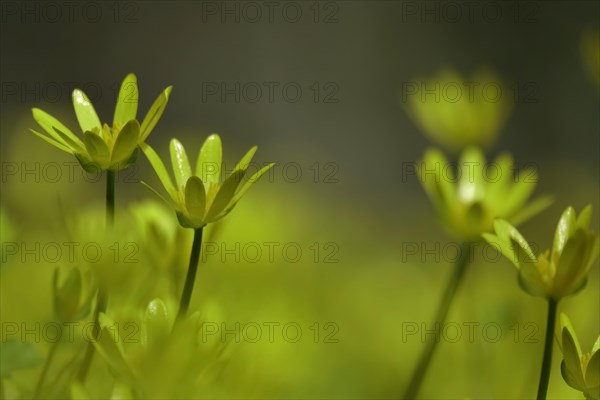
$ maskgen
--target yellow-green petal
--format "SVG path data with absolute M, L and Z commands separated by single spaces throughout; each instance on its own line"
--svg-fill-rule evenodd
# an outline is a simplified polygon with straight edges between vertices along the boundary
M 527 201 L 536 187 L 538 179 L 536 170 L 532 168 L 528 168 L 519 174 L 519 180 L 504 194 L 503 198 L 504 200 L 503 211 L 507 217 L 509 217 L 520 210 L 521 208 Z
M 97 114 L 92 104 L 83 91 L 76 89 L 73 92 L 73 103 L 78 121 L 83 132 L 89 131 L 98 132 L 102 126 Z
M 134 74 L 130 73 L 126 77 L 122 83 L 119 93 L 117 101 L 113 123 L 113 127 L 123 127 L 128 121 L 136 119 L 138 104 L 138 92 L 137 79 Z
M 222 144 L 219 135 L 215 134 L 211 134 L 204 142 L 200 150 L 196 166 L 196 175 L 200 177 L 203 182 L 209 184 L 217 184 L 220 182 L 220 178 L 222 158 Z
M 242 158 L 235 167 L 233 171 L 243 170 L 247 168 L 257 150 L 257 146 L 253 146 Z
M 90 157 L 94 160 L 99 162 L 104 165 L 110 161 L 110 151 L 105 143 L 99 136 L 94 133 L 88 131 L 84 133 L 84 143 L 87 151 Z
M 185 184 L 191 175 L 191 169 L 190 165 L 184 146 L 176 139 L 172 139 L 170 143 L 170 155 L 176 181 L 177 191 L 180 191 L 184 189 Z
M 111 160 L 111 164 L 120 163 L 130 158 L 133 153 L 137 148 L 140 129 L 139 123 L 135 120 L 131 120 L 124 125 L 117 137 L 112 150 Z
M 144 143 L 140 146 L 149 161 L 162 184 L 165 189 L 174 202 L 176 202 L 175 193 L 175 188 L 167 170 L 164 164 L 160 158 L 154 150 L 148 145 Z
M 212 222 L 230 203 L 234 196 L 236 191 L 242 180 L 247 170 L 241 170 L 233 173 L 224 181 L 216 195 L 206 215 L 205 220 L 208 222 Z
M 572 228 L 576 221 L 575 216 L 575 212 L 572 207 L 568 207 L 562 214 L 557 225 L 554 238 L 553 245 L 553 260 L 561 254 L 566 243 L 572 231 Z
M 195 222 L 201 222 L 204 218 L 206 202 L 206 195 L 204 185 L 198 176 L 191 176 L 188 180 L 185 186 L 185 205 L 189 215 Z
M 551 196 L 542 196 L 521 207 L 520 210 L 513 214 L 509 219 L 510 223 L 514 225 L 519 225 L 524 222 L 528 220 L 534 216 L 538 214 L 548 207 L 554 202 L 554 198 Z
M 169 86 L 161 93 L 155 101 L 146 115 L 141 125 L 140 134 L 140 141 L 143 142 L 146 140 L 152 130 L 160 119 L 168 102 L 170 94 L 172 90 L 172 86 Z
M 33 117 L 36 122 L 52 137 L 57 141 L 68 147 L 68 145 L 56 132 L 54 128 L 57 128 L 66 135 L 73 141 L 78 140 L 77 136 L 72 133 L 67 127 L 51 115 L 42 110 L 37 108 L 33 108 L 32 111 Z
M 588 363 L 585 374 L 585 379 L 587 388 L 595 388 L 597 389 L 600 384 L 600 352 L 596 351 L 596 352 L 592 354 L 591 358 Z
M 481 150 L 475 147 L 469 147 L 462 152 L 460 163 L 460 170 L 461 174 L 458 187 L 459 189 L 459 196 L 462 203 L 472 203 L 480 200 L 484 197 L 485 191 L 484 169 L 485 163 L 485 158 Z
M 231 201 L 227 208 L 233 207 L 244 195 L 249 188 L 255 183 L 270 169 L 276 164 L 274 163 L 270 163 L 258 171 L 253 175 L 244 183 L 239 191 L 235 195 Z
M 562 344 L 564 363 L 561 369 L 561 371 L 566 382 L 571 386 L 579 390 L 583 390 L 585 383 L 581 368 L 581 351 L 576 337 L 573 331 L 569 320 L 569 325 L 564 326 L 562 330 Z
M 583 229 L 588 229 L 590 225 L 592 216 L 592 213 L 593 209 L 591 204 L 589 204 L 582 210 L 576 220 L 575 226 L 578 228 Z
M 46 135 L 40 133 L 32 129 L 29 130 L 36 135 L 50 144 L 68 153 L 72 153 L 73 151 L 72 149 L 64 145 L 63 142 L 60 142 Z

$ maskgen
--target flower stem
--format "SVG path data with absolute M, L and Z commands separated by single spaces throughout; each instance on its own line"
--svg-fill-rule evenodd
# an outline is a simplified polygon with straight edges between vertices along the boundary
M 94 350 L 93 341 L 97 340 L 101 330 L 99 320 L 99 314 L 106 311 L 108 296 L 104 288 L 100 285 L 96 298 L 96 307 L 94 312 L 93 321 L 94 324 L 92 333 L 93 337 L 88 343 L 82 364 L 77 375 L 79 381 L 84 382 L 85 380 L 94 355 Z M 113 228 L 114 224 L 115 194 L 115 172 L 107 169 L 106 174 L 106 223 L 107 231 Z
M 35 399 L 39 398 L 49 367 L 52 363 L 57 347 L 58 349 L 59 340 L 56 340 L 51 346 L 43 368 L 39 378 L 35 389 L 33 398 Z
M 453 274 L 447 285 L 436 315 L 435 322 L 436 330 L 442 329 L 446 320 L 447 314 L 455 296 L 457 289 L 465 274 L 466 268 L 469 264 L 470 252 L 470 245 L 464 242 L 460 248 L 459 258 L 455 262 Z M 408 387 L 405 392 L 403 398 L 406 399 L 412 399 L 416 398 L 423 380 L 425 377 L 439 341 L 437 335 L 433 337 L 429 336 L 429 339 L 425 345 L 425 349 L 421 355 Z
M 177 318 L 179 320 L 184 317 L 187 312 L 191 298 L 199 260 L 201 248 L 203 227 L 195 229 L 193 243 L 189 263 L 186 279 L 180 303 L 180 306 Z
M 114 215 L 115 193 L 115 172 L 107 169 L 106 174 L 107 181 L 106 182 L 106 221 L 107 227 L 113 228 L 114 223 Z
M 542 400 L 546 399 L 550 376 L 552 360 L 553 342 L 554 329 L 556 321 L 556 314 L 558 302 L 557 300 L 550 298 L 548 301 L 548 312 L 543 359 L 542 363 L 540 379 L 538 388 L 537 399 Z

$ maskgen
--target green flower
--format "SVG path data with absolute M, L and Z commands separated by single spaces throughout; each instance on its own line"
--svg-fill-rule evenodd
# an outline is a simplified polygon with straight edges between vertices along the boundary
M 185 149 L 177 139 L 172 139 L 170 143 L 170 154 L 175 177 L 174 185 L 161 159 L 150 146 L 143 144 L 142 149 L 149 160 L 168 194 L 172 205 L 175 209 L 180 223 L 184 227 L 198 229 L 209 223 L 215 222 L 229 213 L 249 188 L 255 182 L 275 164 L 270 164 L 264 167 L 257 172 L 242 185 L 240 185 L 246 174 L 248 166 L 258 147 L 251 148 L 235 167 L 232 173 L 225 179 L 221 181 L 222 146 L 220 137 L 214 133 L 206 139 L 200 150 L 194 174 L 192 172 Z M 162 198 L 153 188 L 152 190 Z
M 507 94 L 503 92 L 504 87 L 498 78 L 492 73 L 488 71 L 479 71 L 467 80 L 454 70 L 443 70 L 438 75 L 431 78 L 420 78 L 415 81 L 420 85 L 413 88 L 413 93 L 405 93 L 405 108 L 407 113 L 430 140 L 452 151 L 459 151 L 470 145 L 488 147 L 494 143 L 511 110 L 511 103 Z
M 137 77 L 133 74 L 129 74 L 124 80 L 120 89 L 115 111 L 112 128 L 107 123 L 102 124 L 92 104 L 83 91 L 76 88 L 73 92 L 73 102 L 76 115 L 83 134 L 83 141 L 74 134 L 65 125 L 49 114 L 37 108 L 32 109 L 33 117 L 48 135 L 42 134 L 32 129 L 33 133 L 58 148 L 75 156 L 86 171 L 111 170 L 115 171 L 125 168 L 136 160 L 137 152 L 137 147 L 144 142 L 162 115 L 172 89 L 169 85 L 156 100 L 140 125 L 136 118 L 138 103 Z
M 508 219 L 515 224 L 522 222 L 546 208 L 551 202 L 550 197 L 543 197 L 529 203 L 527 201 L 536 186 L 537 176 L 535 169 L 529 168 L 514 176 L 513 160 L 508 154 L 501 155 L 492 163 L 487 165 L 483 153 L 477 147 L 471 147 L 464 150 L 457 168 L 453 168 L 441 151 L 434 149 L 427 150 L 422 161 L 418 165 L 418 176 L 426 192 L 430 198 L 444 227 L 453 236 L 463 240 L 477 240 L 481 234 L 492 230 L 494 218 Z
M 70 268 L 66 277 L 61 280 L 58 267 L 54 273 L 53 279 L 54 299 L 54 311 L 59 320 L 67 322 L 76 321 L 86 317 L 90 311 L 91 303 L 94 293 L 89 284 L 89 278 L 84 282 L 81 271 L 77 268 Z
M 587 279 L 587 274 L 597 257 L 600 249 L 600 237 L 588 228 L 592 215 L 592 207 L 588 204 L 577 218 L 573 209 L 569 207 L 563 212 L 556 229 L 552 250 L 545 251 L 536 257 L 528 243 L 512 225 L 502 219 L 494 222 L 496 234 L 483 234 L 484 238 L 492 245 L 497 245 L 504 256 L 510 259 L 519 270 L 519 281 L 522 288 L 529 294 L 558 300 L 576 292 L 584 287 Z
M 573 327 L 570 320 L 565 314 L 561 314 L 560 318 L 561 324 L 561 334 L 559 342 L 564 359 L 561 364 L 561 374 L 566 383 L 573 388 L 582 392 L 587 399 L 600 399 L 600 335 L 588 354 L 582 354 L 581 348 Z

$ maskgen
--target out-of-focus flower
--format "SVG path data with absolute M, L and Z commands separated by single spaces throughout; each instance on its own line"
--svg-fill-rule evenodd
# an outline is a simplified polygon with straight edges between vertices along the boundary
M 266 172 L 275 164 L 266 165 L 258 171 L 242 185 L 240 185 L 246 174 L 248 166 L 257 150 L 256 146 L 249 150 L 236 166 L 231 174 L 221 182 L 222 145 L 220 137 L 214 133 L 206 139 L 200 150 L 194 174 L 192 172 L 185 148 L 177 139 L 172 139 L 170 145 L 171 158 L 176 184 L 174 185 L 161 159 L 150 146 L 144 144 L 142 148 L 168 194 L 171 202 L 164 200 L 175 208 L 180 224 L 184 227 L 198 229 L 209 223 L 215 222 L 229 213 L 249 188 Z M 157 195 L 162 196 L 152 189 Z
M 561 314 L 560 318 L 561 328 L 559 343 L 563 354 L 563 360 L 561 364 L 561 374 L 566 383 L 573 388 L 582 392 L 587 399 L 600 399 L 600 335 L 592 348 L 591 352 L 582 355 L 581 348 L 573 327 L 567 315 Z
M 600 30 L 589 28 L 582 33 L 580 44 L 580 49 L 583 63 L 590 78 L 598 85 L 600 85 Z
M 179 324 L 173 326 L 174 314 L 170 313 L 171 308 L 157 297 L 149 303 L 144 314 L 141 318 L 141 341 L 125 341 L 123 337 L 124 332 L 119 330 L 120 324 L 105 314 L 99 314 L 102 333 L 94 344 L 98 352 L 110 367 L 117 384 L 126 392 L 136 393 L 140 398 L 188 398 L 211 390 L 229 357 L 230 341 L 205 341 L 206 333 L 202 331 L 204 322 L 201 312 L 192 313 Z
M 83 134 L 83 141 L 62 123 L 49 114 L 37 108 L 32 109 L 33 117 L 47 134 L 43 134 L 31 129 L 33 133 L 54 146 L 75 156 L 86 171 L 111 170 L 115 171 L 125 168 L 136 160 L 138 146 L 144 142 L 162 115 L 172 89 L 169 85 L 156 100 L 140 125 L 136 118 L 138 105 L 138 96 L 137 79 L 134 74 L 129 74 L 123 81 L 118 97 L 112 127 L 105 123 L 101 124 L 100 120 L 92 104 L 84 92 L 79 89 L 73 90 L 73 102 L 76 115 Z
M 519 270 L 519 282 L 524 291 L 532 295 L 558 300 L 578 291 L 584 287 L 587 279 L 587 273 L 598 256 L 600 245 L 599 235 L 589 229 L 590 222 L 592 215 L 592 207 L 588 204 L 577 218 L 574 209 L 569 207 L 564 211 L 557 225 L 552 249 L 544 252 L 536 257 L 527 241 L 523 237 L 511 224 L 503 220 L 494 221 L 495 234 L 483 234 L 484 238 L 492 245 L 498 246 L 504 256 L 510 259 Z
M 515 176 L 512 159 L 508 154 L 500 155 L 492 164 L 487 164 L 482 151 L 474 146 L 464 150 L 458 163 L 454 169 L 440 150 L 434 149 L 427 150 L 422 161 L 418 165 L 418 177 L 431 200 L 443 225 L 452 236 L 464 240 L 477 240 L 482 233 L 492 231 L 494 218 L 504 218 L 515 224 L 521 223 L 547 207 L 551 202 L 550 197 L 541 197 L 527 204 L 527 202 L 537 183 L 537 172 L 529 167 Z
M 53 276 L 54 302 L 54 312 L 60 321 L 69 322 L 76 321 L 86 317 L 89 314 L 94 291 L 90 283 L 91 279 L 89 274 L 84 278 L 79 268 L 71 267 L 67 273 L 67 277 L 61 280 L 60 273 L 60 268 L 56 269 Z
M 407 113 L 430 140 L 452 151 L 459 151 L 470 145 L 489 147 L 494 143 L 512 108 L 512 104 L 500 79 L 489 71 L 480 71 L 468 78 L 462 76 L 457 72 L 449 69 L 442 71 L 432 78 L 419 78 L 405 86 L 402 99 Z

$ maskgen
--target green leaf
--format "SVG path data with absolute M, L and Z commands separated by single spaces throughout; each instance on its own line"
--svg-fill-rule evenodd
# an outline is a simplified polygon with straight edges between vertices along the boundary
M 218 184 L 220 181 L 220 177 L 222 158 L 222 145 L 220 137 L 216 134 L 211 134 L 204 142 L 200 150 L 196 166 L 196 175 L 200 177 L 203 182 L 207 184 Z
M 144 142 L 141 146 L 142 150 L 146 156 L 160 180 L 163 186 L 167 192 L 174 202 L 178 202 L 175 197 L 175 188 L 167 170 L 164 164 L 160 158 L 152 148 Z
M 30 369 L 36 367 L 42 360 L 34 345 L 31 343 L 13 339 L 9 339 L 0 343 L 0 378 L 4 379 L 10 377 L 13 372 L 26 369 Z
M 112 164 L 119 163 L 128 159 L 137 147 L 139 138 L 140 128 L 139 123 L 135 120 L 128 121 L 119 133 L 117 137 L 112 150 L 111 161 Z
M 234 206 L 244 195 L 251 186 L 255 183 L 270 169 L 276 164 L 274 163 L 270 163 L 258 171 L 247 180 L 241 188 L 235 195 L 227 207 L 230 208 Z
M 230 203 L 234 195 L 246 172 L 246 170 L 241 170 L 233 173 L 227 178 L 221 186 L 211 205 L 206 215 L 205 220 L 207 222 L 212 222 Z
M 163 92 L 155 101 L 146 115 L 142 123 L 140 133 L 141 131 L 141 140 L 142 142 L 146 140 L 152 130 L 160 119 L 168 102 L 169 97 L 172 90 L 172 86 L 168 86 Z
M 137 79 L 134 74 L 130 73 L 126 77 L 122 83 L 119 93 L 115 110 L 113 125 L 113 127 L 122 127 L 131 120 L 136 119 L 138 104 L 138 92 Z
M 206 195 L 204 185 L 198 176 L 191 176 L 188 180 L 185 186 L 185 205 L 189 215 L 195 222 L 201 222 L 204 218 L 206 202 Z
M 58 135 L 54 128 L 56 127 L 58 129 L 66 135 L 73 141 L 78 140 L 77 136 L 72 133 L 67 127 L 55 118 L 42 110 L 37 108 L 33 108 L 32 112 L 34 120 L 50 135 L 57 141 L 68 147 L 68 143 L 64 141 L 60 135 Z
M 176 139 L 172 139 L 170 143 L 170 154 L 178 191 L 183 190 L 185 184 L 191 175 L 191 169 L 190 165 L 184 146 Z
M 110 151 L 105 142 L 96 134 L 88 131 L 84 133 L 84 143 L 87 151 L 91 158 L 97 161 L 103 165 L 108 164 L 110 160 Z
M 30 129 L 30 131 L 42 139 L 61 150 L 72 154 L 73 150 L 70 148 L 66 146 L 61 142 L 57 141 L 46 135 L 40 133 L 32 129 Z
M 97 114 L 92 104 L 87 97 L 84 92 L 79 89 L 75 89 L 73 92 L 73 103 L 78 121 L 83 132 L 90 131 L 99 132 L 102 126 Z

